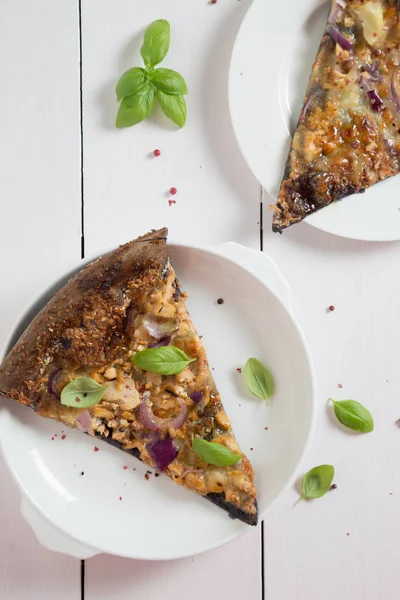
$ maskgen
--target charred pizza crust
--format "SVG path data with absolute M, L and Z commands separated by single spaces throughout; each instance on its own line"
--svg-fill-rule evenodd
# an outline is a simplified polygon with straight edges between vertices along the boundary
M 228 512 L 230 516 L 252 525 L 257 524 L 257 508 L 253 469 L 245 454 L 238 463 L 229 467 L 215 467 L 202 462 L 191 449 L 191 434 L 224 444 L 234 452 L 241 453 L 211 374 L 203 346 L 187 312 L 185 302 L 186 295 L 180 288 L 169 260 L 166 243 L 167 230 L 154 231 L 123 246 L 88 265 L 62 288 L 36 317 L 0 367 L 0 394 L 30 406 L 42 416 L 55 419 L 105 441 L 135 456 L 147 464 L 158 467 L 150 448 L 157 435 L 157 440 L 172 439 L 178 454 L 163 470 L 172 480 L 207 498 Z M 174 344 L 196 360 L 182 372 L 173 376 L 163 376 L 142 371 L 133 365 L 130 359 L 135 353 L 155 343 L 154 323 L 173 323 L 170 335 L 164 344 Z M 62 406 L 59 395 L 63 387 L 72 380 L 87 375 L 107 388 L 100 403 L 86 410 Z M 167 425 L 156 433 L 141 413 L 145 397 L 157 418 Z M 175 412 L 184 406 L 186 418 L 179 426 L 173 425 Z

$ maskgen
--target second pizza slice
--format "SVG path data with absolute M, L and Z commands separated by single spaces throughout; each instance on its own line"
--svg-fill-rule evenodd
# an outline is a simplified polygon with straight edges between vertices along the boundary
M 362 192 L 385 178 L 396 175 L 400 169 L 400 27 L 398 2 L 387 0 L 333 0 L 329 17 L 310 79 L 303 107 L 293 139 L 273 218 L 273 230 L 279 232 L 329 204 L 352 194 Z
M 168 255 L 165 230 L 159 230 L 137 239 L 90 264 L 61 289 L 38 315 L 0 367 L 0 394 L 31 407 L 41 416 L 56 419 L 91 436 L 105 441 L 131 454 L 165 474 L 175 482 L 203 496 L 228 512 L 230 516 L 251 525 L 257 524 L 257 507 L 253 468 L 236 440 L 209 367 L 204 347 L 186 309 L 186 295 L 180 288 Z

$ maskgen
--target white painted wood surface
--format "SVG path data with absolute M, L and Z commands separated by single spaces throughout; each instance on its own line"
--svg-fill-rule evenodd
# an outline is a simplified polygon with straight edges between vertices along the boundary
M 230 53 L 235 35 L 250 0 L 218 0 L 214 6 L 203 0 L 117 0 L 82 0 L 85 232 L 87 257 L 154 227 L 169 225 L 172 240 L 210 245 L 232 240 L 258 248 L 260 189 L 240 155 L 231 129 L 227 100 L 227 82 Z M 400 417 L 398 353 L 400 280 L 397 276 L 400 253 L 398 244 L 366 244 L 330 237 L 302 224 L 280 236 L 270 234 L 269 199 L 264 195 L 264 248 L 276 261 L 292 288 L 294 309 L 312 348 L 318 380 L 320 408 L 314 442 L 302 470 L 326 462 L 335 465 L 337 489 L 321 500 L 293 506 L 299 495 L 292 488 L 265 522 L 265 597 L 272 600 L 397 599 L 400 577 L 397 565 L 399 550 L 400 430 L 394 423 Z M 80 254 L 80 173 L 78 1 L 44 0 L 34 3 L 6 0 L 0 3 L 0 136 L 2 224 L 2 250 L 7 259 L 1 262 L 0 347 L 4 345 L 23 309 Z M 103 555 L 86 562 L 85 599 L 158 598 L 204 598 L 203 580 L 217 597 L 262 599 L 260 527 L 226 547 L 192 559 L 161 564 L 136 562 Z M 119 74 L 139 61 L 140 37 L 145 26 L 156 18 L 168 18 L 172 27 L 172 45 L 165 65 L 183 72 L 189 87 L 187 127 L 175 132 L 160 115 L 132 129 L 117 131 L 113 125 L 116 109 L 114 87 Z M 41 549 L 19 514 L 19 494 L 4 465 L 0 461 L 0 599 L 80 599 L 79 562 Z M 374 433 L 363 437 L 342 430 L 331 420 L 327 397 L 358 399 L 371 409 L 377 426 Z M 176 205 L 168 206 L 168 189 L 177 186 Z M 155 147 L 162 151 L 159 158 L 150 156 Z M 327 313 L 330 303 L 336 311 Z
M 0 347 L 2 351 L 10 334 L 21 314 L 52 280 L 58 279 L 61 265 L 80 257 L 79 124 L 79 61 L 76 5 L 60 0 L 41 0 L 37 2 L 26 2 L 22 0 L 6 0 L 0 3 L 0 153 L 1 243 L 2 259 L 0 263 Z M 5 600 L 51 599 L 76 600 L 80 597 L 80 562 L 45 550 L 39 545 L 29 527 L 22 519 L 20 511 L 20 495 L 1 458 L 0 461 L 0 599 Z

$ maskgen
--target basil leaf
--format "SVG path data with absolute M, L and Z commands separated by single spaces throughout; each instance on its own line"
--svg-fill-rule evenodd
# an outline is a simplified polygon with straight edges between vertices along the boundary
M 340 423 L 353 430 L 365 433 L 374 431 L 374 423 L 373 418 L 369 411 L 361 404 L 357 401 L 351 400 L 336 401 L 331 398 L 329 400 L 333 402 L 335 414 Z
M 144 89 L 148 86 L 148 79 L 144 69 L 139 67 L 135 67 L 130 69 L 123 74 L 120 78 L 116 86 L 116 90 L 117 100 L 119 101 L 128 96 L 131 96 Z
M 120 128 L 129 127 L 141 122 L 150 114 L 153 108 L 155 100 L 155 92 L 148 82 L 146 89 L 145 88 L 133 95 L 123 99 L 119 108 L 116 120 L 116 127 Z
M 164 68 L 160 68 L 155 70 L 151 78 L 152 83 L 160 90 L 165 93 L 171 95 L 179 94 L 184 95 L 188 93 L 187 85 L 183 77 L 177 72 L 173 70 Z
M 272 376 L 263 364 L 257 358 L 251 357 L 246 363 L 244 369 L 244 375 L 247 386 L 250 391 L 254 396 L 266 400 L 268 405 L 268 401 L 274 390 L 274 382 Z
M 142 370 L 165 375 L 171 375 L 179 373 L 185 369 L 188 365 L 197 359 L 190 359 L 183 351 L 176 347 L 172 346 L 166 346 L 157 348 L 147 349 L 138 352 L 131 357 L 131 362 Z
M 331 486 L 334 475 L 334 467 L 330 465 L 322 465 L 314 468 L 307 472 L 302 481 L 302 493 L 301 500 L 317 498 L 324 496 Z
M 169 49 L 170 41 L 170 26 L 167 20 L 161 19 L 153 22 L 146 30 L 144 36 L 144 41 L 140 51 L 142 57 L 144 61 L 145 65 L 149 65 L 154 66 L 161 62 L 165 57 Z
M 200 458 L 202 460 L 208 464 L 219 466 L 229 466 L 237 463 L 242 457 L 235 453 L 225 446 L 216 442 L 210 442 L 200 438 L 195 438 L 192 433 L 192 449 Z
M 159 89 L 157 92 L 157 97 L 161 107 L 165 115 L 177 125 L 181 128 L 185 125 L 187 112 L 186 103 L 185 99 L 182 95 L 178 94 L 170 95 L 166 94 Z
M 107 386 L 102 386 L 93 379 L 88 377 L 79 377 L 66 385 L 61 392 L 61 404 L 71 407 L 82 408 L 88 408 L 97 404 L 101 401 Z

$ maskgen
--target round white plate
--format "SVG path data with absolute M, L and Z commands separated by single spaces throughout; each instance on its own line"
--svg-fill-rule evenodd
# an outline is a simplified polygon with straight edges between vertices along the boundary
M 271 260 L 262 254 L 231 243 L 212 251 L 180 246 L 169 246 L 173 263 L 182 285 L 189 293 L 188 308 L 207 349 L 211 367 L 238 440 L 252 461 L 256 471 L 260 520 L 282 492 L 294 479 L 297 466 L 310 440 L 315 410 L 315 396 L 311 363 L 303 337 L 290 311 L 288 288 Z M 8 401 L 2 401 L 0 415 L 0 439 L 6 462 L 29 501 L 54 526 L 75 540 L 98 551 L 139 559 L 174 559 L 203 552 L 221 545 L 248 531 L 250 526 L 230 519 L 221 509 L 163 477 L 145 479 L 146 467 L 137 460 L 106 444 L 38 416 L 31 410 Z M 244 385 L 243 376 L 237 371 L 250 356 L 260 357 L 268 366 L 276 379 L 276 392 L 268 407 L 265 402 L 249 395 Z M 220 296 L 226 301 L 221 306 L 216 301 Z
M 229 88 L 230 108 L 233 125 L 241 150 L 252 171 L 263 187 L 276 199 L 288 154 L 292 135 L 299 116 L 312 67 L 324 29 L 329 11 L 329 3 L 325 0 L 307 0 L 275 3 L 268 0 L 254 0 L 241 26 L 234 47 L 230 67 Z M 364 193 L 348 197 L 321 210 L 306 219 L 308 223 L 326 232 L 350 238 L 371 241 L 400 240 L 400 175 L 379 183 Z

